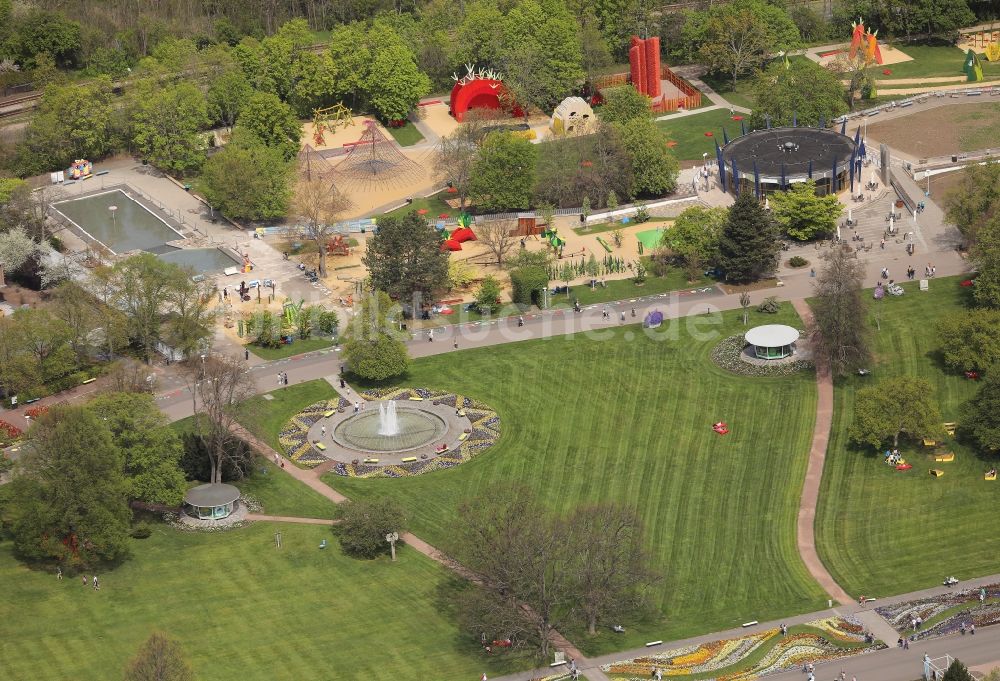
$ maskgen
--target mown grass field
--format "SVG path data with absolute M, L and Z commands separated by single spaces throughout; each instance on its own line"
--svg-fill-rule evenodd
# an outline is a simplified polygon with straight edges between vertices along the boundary
M 11 555 L 11 542 L 0 543 L 0 581 L 7 586 L 0 602 L 0 618 L 5 624 L 0 646 L 4 681 L 58 680 L 101 681 L 120 678 L 125 664 L 154 629 L 165 631 L 180 641 L 200 681 L 299 681 L 303 679 L 476 679 L 486 669 L 492 677 L 503 672 L 498 659 L 485 660 L 475 644 L 465 648 L 453 616 L 437 605 L 440 595 L 452 588 L 445 570 L 414 551 L 402 547 L 394 564 L 386 558 L 368 562 L 343 556 L 335 542 L 325 551 L 317 548 L 322 539 L 334 540 L 328 527 L 259 523 L 224 533 L 186 533 L 158 525 L 148 540 L 134 540 L 134 557 L 113 571 L 100 573 L 101 591 L 81 586 L 79 578 L 71 575 L 59 582 L 51 572 L 29 570 Z M 274 532 L 282 532 L 282 549 L 274 547 Z
M 724 144 L 723 129 L 724 126 L 731 139 L 739 136 L 741 131 L 740 121 L 733 121 L 728 109 L 717 109 L 693 115 L 659 121 L 655 124 L 667 135 L 668 139 L 678 143 L 672 150 L 677 159 L 684 161 L 701 161 L 704 153 L 708 153 L 710 158 L 715 158 L 715 141 L 721 146 Z M 705 136 L 705 132 L 712 132 L 712 137 Z
M 251 353 L 265 360 L 275 360 L 331 347 L 335 345 L 335 341 L 325 337 L 317 337 L 301 339 L 296 336 L 293 343 L 280 345 L 275 348 L 262 347 L 251 343 L 245 346 Z
M 958 421 L 960 405 L 975 393 L 976 383 L 943 369 L 936 356 L 935 322 L 939 317 L 965 306 L 967 290 L 958 286 L 958 278 L 931 280 L 929 292 L 919 293 L 915 282 L 906 284 L 907 292 L 903 297 L 884 301 L 881 331 L 876 334 L 878 360 L 870 378 L 853 377 L 836 385 L 834 421 L 826 460 L 816 524 L 818 550 L 832 574 L 849 593 L 881 597 L 934 586 L 953 573 L 961 579 L 998 572 L 999 537 L 989 529 L 994 526 L 1000 491 L 997 483 L 984 481 L 982 473 L 997 462 L 977 457 L 976 452 L 950 438 L 945 448 L 956 453 L 955 463 L 936 463 L 929 459 L 929 449 L 908 441 L 900 451 L 915 468 L 901 473 L 882 463 L 882 456 L 869 447 L 858 447 L 848 443 L 847 432 L 853 418 L 855 390 L 887 376 L 906 375 L 919 376 L 931 381 L 945 421 Z M 928 468 L 942 468 L 946 474 L 939 479 L 928 476 Z
M 457 504 L 493 485 L 516 482 L 532 487 L 555 509 L 565 510 L 579 503 L 612 500 L 634 506 L 643 517 L 654 564 L 665 576 L 654 597 L 661 616 L 645 622 L 629 622 L 627 635 L 615 635 L 605 628 L 592 640 L 581 629 L 564 632 L 590 654 L 631 647 L 656 638 L 668 640 L 825 606 L 825 596 L 807 574 L 796 552 L 794 526 L 814 418 L 816 392 L 811 372 L 783 378 L 741 378 L 715 367 L 707 354 L 720 338 L 743 330 L 738 313 L 730 313 L 722 326 L 711 326 L 705 317 L 677 321 L 678 339 L 658 342 L 638 333 L 635 326 L 600 332 L 604 338 L 555 338 L 442 355 L 415 361 L 404 384 L 459 392 L 486 401 L 502 415 L 502 435 L 498 444 L 476 459 L 454 469 L 406 479 L 360 480 L 328 475 L 323 479 L 351 498 L 390 495 L 408 508 L 416 534 L 447 551 L 452 551 Z M 752 323 L 798 322 L 789 305 L 778 316 L 752 313 Z M 710 427 L 717 420 L 727 420 L 733 432 L 721 438 Z M 688 330 L 693 321 L 709 338 L 696 341 Z

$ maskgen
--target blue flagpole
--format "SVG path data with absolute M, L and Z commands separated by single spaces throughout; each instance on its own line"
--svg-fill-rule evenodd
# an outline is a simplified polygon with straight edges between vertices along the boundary
M 747 134 L 746 129 L 745 122 L 742 118 L 740 122 L 741 126 L 741 132 L 742 136 Z
M 833 165 L 833 173 L 831 177 L 831 193 L 837 193 L 837 163 L 836 158 L 834 158 Z
M 739 175 L 735 159 L 732 159 L 732 178 L 734 193 L 740 194 Z
M 809 160 L 808 171 L 808 179 L 812 180 L 813 174 L 813 163 L 812 159 Z
M 728 144 L 730 140 L 729 140 L 727 132 L 725 127 L 722 128 L 722 129 L 724 141 L 725 144 Z
M 846 136 L 846 116 L 842 122 L 841 134 Z
M 850 168 L 849 172 L 850 178 L 850 185 L 852 196 L 854 192 L 855 170 L 855 166 L 854 161 L 856 152 L 852 152 L 852 156 L 850 162 Z
M 715 142 L 717 164 L 719 168 L 720 177 L 720 181 L 723 191 L 726 192 L 727 188 L 726 167 L 723 161 L 721 150 L 716 140 Z

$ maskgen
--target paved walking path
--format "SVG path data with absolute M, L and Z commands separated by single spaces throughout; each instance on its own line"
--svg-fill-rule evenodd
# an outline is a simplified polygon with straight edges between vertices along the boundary
M 280 516 L 252 513 L 248 513 L 244 516 L 246 520 L 255 521 L 276 522 L 320 525 L 332 525 L 337 524 L 337 520 L 317 518 L 286 516 Z
M 826 569 L 817 552 L 815 541 L 815 517 L 826 452 L 832 423 L 833 409 L 833 383 L 830 368 L 815 355 L 817 394 L 817 405 L 812 442 L 799 507 L 797 526 L 797 549 L 810 574 L 824 589 L 831 598 L 843 606 L 853 600 L 836 582 Z M 814 328 L 814 317 L 805 299 L 798 298 L 790 301 L 808 330 Z

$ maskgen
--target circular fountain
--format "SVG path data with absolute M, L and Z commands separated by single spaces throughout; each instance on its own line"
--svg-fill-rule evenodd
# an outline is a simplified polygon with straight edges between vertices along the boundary
M 352 416 L 337 424 L 332 433 L 333 440 L 342 446 L 366 452 L 405 452 L 421 447 L 439 439 L 447 432 L 448 428 L 444 419 L 428 410 L 408 405 L 399 405 L 396 401 L 378 402 L 378 410 L 369 409 Z

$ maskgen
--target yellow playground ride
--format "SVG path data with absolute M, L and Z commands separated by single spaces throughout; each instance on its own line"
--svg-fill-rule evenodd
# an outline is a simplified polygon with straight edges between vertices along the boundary
M 321 146 L 325 144 L 324 132 L 328 131 L 333 132 L 339 127 L 346 128 L 354 124 L 352 112 L 341 101 L 333 106 L 315 109 L 313 119 L 313 138 L 316 146 Z

